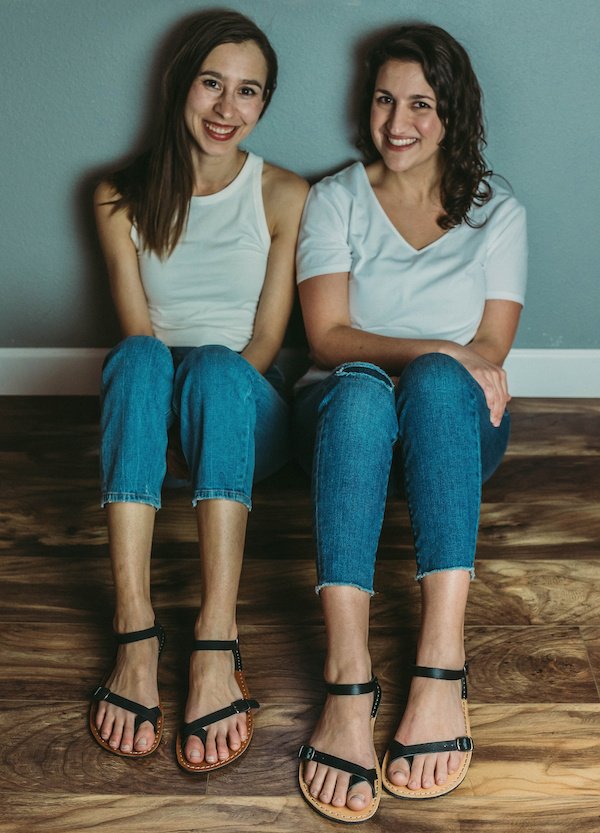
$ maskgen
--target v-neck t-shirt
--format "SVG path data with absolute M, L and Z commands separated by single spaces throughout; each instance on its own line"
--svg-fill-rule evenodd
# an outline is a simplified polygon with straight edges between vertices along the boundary
M 352 327 L 384 336 L 414 339 L 442 339 L 465 345 L 473 339 L 481 321 L 486 300 L 494 299 L 509 300 L 523 305 L 527 271 L 527 246 L 525 210 L 501 183 L 492 180 L 493 196 L 483 207 L 473 206 L 468 217 L 478 228 L 462 222 L 422 249 L 413 248 L 394 226 L 376 197 L 362 163 L 358 162 L 312 186 L 304 211 L 297 254 L 297 283 L 321 275 L 349 272 L 349 313 Z M 316 380 L 313 372 L 307 382 Z

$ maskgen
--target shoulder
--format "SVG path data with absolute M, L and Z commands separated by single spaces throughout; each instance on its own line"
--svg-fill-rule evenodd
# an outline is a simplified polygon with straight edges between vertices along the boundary
M 316 194 L 328 196 L 332 199 L 345 200 L 352 200 L 364 185 L 367 180 L 365 169 L 362 163 L 357 162 L 332 175 L 325 177 L 314 185 L 310 191 Z
M 308 192 L 308 183 L 303 178 L 288 170 L 264 161 L 262 178 L 263 190 L 266 197 L 279 200 L 283 199 L 290 202 L 304 201 Z
M 526 218 L 526 212 L 524 206 L 517 200 L 508 182 L 499 176 L 493 176 L 486 180 L 492 191 L 492 195 L 489 201 L 482 206 L 473 206 L 468 217 L 478 225 L 485 223 L 482 227 L 490 233 L 501 230 L 512 224 L 525 224 Z
M 118 201 L 121 196 L 114 186 L 114 185 L 106 180 L 102 180 L 96 187 L 94 191 L 94 205 L 99 206 L 106 204 L 112 204 Z

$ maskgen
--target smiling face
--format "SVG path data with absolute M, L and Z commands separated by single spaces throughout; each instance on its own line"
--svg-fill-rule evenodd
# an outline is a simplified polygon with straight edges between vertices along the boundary
M 370 126 L 373 142 L 385 165 L 390 171 L 401 173 L 416 171 L 426 175 L 434 175 L 438 173 L 441 153 L 439 146 L 444 136 L 444 128 L 436 110 L 436 94 L 426 81 L 420 64 L 401 60 L 389 60 L 381 66 L 377 75 L 371 108 Z
M 224 156 L 236 149 L 242 140 L 249 134 L 256 124 L 264 107 L 263 99 L 267 77 L 267 64 L 262 52 L 254 40 L 240 43 L 225 43 L 218 46 L 208 54 L 189 90 L 184 111 L 185 124 L 198 152 L 211 156 Z

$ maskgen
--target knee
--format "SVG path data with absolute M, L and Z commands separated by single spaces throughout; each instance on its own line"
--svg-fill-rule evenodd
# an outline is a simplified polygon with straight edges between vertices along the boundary
M 157 377 L 165 373 L 172 374 L 173 370 L 173 362 L 169 348 L 160 340 L 152 336 L 138 335 L 125 338 L 109 353 L 104 363 L 102 377 L 104 385 L 108 384 L 115 374 L 131 379 L 137 377 L 141 374 Z
M 417 398 L 426 402 L 447 401 L 457 396 L 461 397 L 467 391 L 471 391 L 471 378 L 469 373 L 458 361 L 447 355 L 438 353 L 429 353 L 421 356 L 412 361 L 405 369 L 400 377 L 399 386 L 400 399 L 408 398 L 412 399 Z
M 327 412 L 354 432 L 378 433 L 379 429 L 394 434 L 397 428 L 394 407 L 394 385 L 387 373 L 375 365 L 362 362 L 348 362 L 338 367 L 333 373 L 330 386 L 320 404 L 320 414 Z
M 251 367 L 247 361 L 237 353 L 229 348 L 221 345 L 206 345 L 190 351 L 183 361 L 179 370 L 182 380 L 182 384 L 197 391 L 220 392 L 224 395 L 227 391 L 251 389 Z

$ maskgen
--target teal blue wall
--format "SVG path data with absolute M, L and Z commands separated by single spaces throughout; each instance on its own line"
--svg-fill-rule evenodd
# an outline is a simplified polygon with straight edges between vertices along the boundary
M 599 156 L 600 0 L 335 0 L 233 0 L 229 5 L 252 16 L 270 35 L 281 59 L 280 85 L 270 109 L 248 145 L 272 161 L 314 178 L 356 156 L 348 113 L 357 71 L 353 57 L 356 42 L 369 30 L 401 19 L 418 18 L 444 26 L 468 48 L 484 90 L 489 131 L 488 159 L 508 179 L 530 215 L 530 287 L 517 347 L 591 348 L 600 346 Z M 0 346 L 107 346 L 118 337 L 90 218 L 91 173 L 128 153 L 153 111 L 148 82 L 165 32 L 183 15 L 215 3 L 175 0 L 0 0 L 0 68 L 2 127 L 0 131 L 2 239 L 0 250 Z

